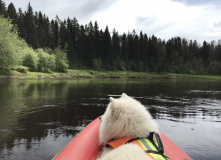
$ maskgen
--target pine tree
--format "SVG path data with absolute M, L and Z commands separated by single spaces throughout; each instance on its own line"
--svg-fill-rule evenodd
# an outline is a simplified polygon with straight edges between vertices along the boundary
M 166 69 L 165 65 L 166 61 L 166 52 L 165 45 L 165 41 L 161 41 L 161 39 L 158 39 L 157 52 L 156 50 L 157 54 L 157 70 L 160 74 L 160 72 L 163 73 Z
M 133 54 L 132 53 L 134 61 L 138 64 L 141 60 L 141 49 L 139 43 L 139 38 L 137 34 L 136 33 L 135 31 L 133 38 L 133 50 L 132 48 L 133 52 L 132 50 Z
M 121 57 L 120 52 L 120 41 L 118 33 L 114 28 L 112 36 L 112 53 L 115 59 L 117 56 Z
M 190 52 L 189 53 L 189 48 L 187 40 L 184 38 L 182 40 L 181 50 L 181 54 L 185 61 L 186 62 L 192 59 L 191 55 L 189 54 Z
M 140 57 L 140 61 L 141 61 L 145 64 L 147 61 L 146 55 L 147 47 L 147 35 L 144 36 L 142 32 L 141 30 L 138 43 L 139 45 Z
M 59 28 L 57 20 L 52 20 L 51 23 L 51 49 L 53 50 L 59 46 Z
M 219 39 L 215 48 L 216 48 L 216 55 L 217 59 L 221 62 L 221 39 Z
M 205 41 L 204 40 L 203 44 L 201 57 L 204 63 L 205 67 L 208 67 L 210 63 L 210 44 Z
M 88 43 L 90 50 L 90 55 L 89 56 L 91 61 L 93 58 L 96 58 L 95 47 L 95 42 L 94 44 L 95 36 L 95 30 L 92 22 L 91 21 L 88 25 L 87 32 L 88 30 Z
M 127 45 L 128 55 L 128 59 L 133 60 L 133 36 L 131 32 L 129 31 L 128 30 L 127 39 Z
M 76 58 L 75 43 L 75 39 L 73 31 L 73 27 L 72 22 L 68 17 L 67 22 L 67 46 L 68 44 L 67 49 L 69 61 L 71 66 L 73 66 L 75 58 Z
M 86 33 L 85 29 L 83 25 L 81 25 L 80 28 L 80 30 L 78 38 L 78 45 L 77 50 L 78 54 L 78 58 L 81 62 L 85 64 L 87 62 L 88 54 L 87 56 L 87 51 L 88 49 L 86 45 L 87 41 Z
M 74 43 L 74 49 L 77 50 L 78 42 L 78 38 L 80 30 L 79 24 L 77 19 L 74 17 L 72 21 L 71 19 L 72 27 L 72 31 L 71 35 Z
M 94 42 L 95 50 L 96 58 L 101 56 L 102 52 L 101 54 L 100 46 L 101 48 L 100 43 L 100 37 L 99 26 L 97 22 L 98 21 L 95 21 L 94 26 L 94 30 L 95 34 L 94 37 Z
M 16 10 L 13 4 L 14 3 L 10 3 L 8 7 L 7 12 L 10 19 L 11 17 L 12 21 L 12 22 L 14 25 L 17 24 L 17 15 Z
M 67 45 L 68 35 L 67 23 L 66 20 L 62 21 L 58 19 L 60 28 L 59 33 L 60 43 L 61 49 L 66 49 Z M 69 55 L 68 56 L 69 58 Z
M 44 22 L 42 13 L 40 12 L 39 12 L 37 17 L 36 15 L 37 21 L 36 25 L 37 27 L 38 36 L 39 46 L 40 48 L 44 48 L 45 44 L 44 39 L 45 41 L 44 37 L 45 39 L 44 35 L 45 36 L 44 26 Z
M 158 41 L 157 36 L 156 38 L 153 34 L 152 37 L 149 37 L 148 51 L 149 51 L 148 59 L 150 70 L 151 71 L 156 71 L 157 69 L 157 65 L 159 54 L 158 45 Z
M 18 23 L 17 21 L 18 24 L 19 36 L 25 39 L 26 35 L 24 24 L 24 15 L 21 9 L 22 8 L 19 8 L 18 17 Z
M 44 38 L 44 44 L 45 42 L 44 47 L 45 48 L 47 48 L 51 46 L 51 36 L 52 38 L 51 27 L 50 22 L 48 17 L 44 16 L 46 15 L 44 13 L 43 20 L 43 24 L 44 36 L 43 40 Z
M 125 33 L 123 33 L 123 36 L 122 34 L 120 42 L 121 46 L 120 44 L 122 55 L 126 60 L 128 57 L 128 48 L 127 37 Z
M 26 31 L 26 36 L 25 38 L 29 45 L 30 45 L 35 49 L 37 49 L 39 45 L 38 44 L 38 37 L 36 25 L 35 21 L 35 17 L 34 17 L 32 8 L 30 2 L 28 5 L 27 11 L 25 15 L 25 19 L 24 24 Z
M 112 52 L 111 49 L 111 38 L 108 26 L 106 26 L 103 37 L 104 45 L 104 54 L 103 54 L 106 60 L 106 58 L 111 58 L 112 54 L 110 53 Z
M 4 15 L 4 17 L 8 17 L 7 16 L 6 12 L 7 14 L 6 10 L 6 6 L 5 3 L 1 0 L 0 1 L 0 15 Z
M 148 66 L 148 45 L 149 41 L 148 43 L 148 38 L 147 34 L 144 34 L 144 40 L 143 44 L 144 42 L 143 53 L 143 60 L 145 65 Z

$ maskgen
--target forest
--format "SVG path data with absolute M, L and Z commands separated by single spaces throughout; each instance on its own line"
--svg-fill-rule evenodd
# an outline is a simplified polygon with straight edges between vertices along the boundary
M 7 7 L 4 2 L 0 0 L 0 67 L 11 68 L 16 67 L 22 70 L 37 71 L 45 72 L 52 71 L 66 72 L 68 68 L 120 71 L 154 72 L 161 73 L 169 72 L 169 73 L 202 74 L 221 75 L 221 40 L 208 42 L 204 41 L 202 45 L 195 40 L 189 40 L 179 37 L 173 37 L 166 41 L 153 35 L 149 35 L 141 31 L 137 34 L 135 30 L 126 32 L 121 35 L 114 28 L 111 32 L 107 25 L 104 30 L 99 28 L 97 21 L 83 25 L 79 24 L 77 18 L 69 18 L 62 20 L 57 15 L 55 19 L 50 20 L 47 16 L 40 11 L 34 12 L 30 3 L 27 6 L 27 10 L 23 12 L 19 7 L 18 12 L 12 2 Z

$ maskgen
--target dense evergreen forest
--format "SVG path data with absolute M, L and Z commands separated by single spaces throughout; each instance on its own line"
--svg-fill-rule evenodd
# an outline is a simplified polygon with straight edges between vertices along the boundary
M 161 73 L 165 72 L 195 74 L 206 74 L 221 75 L 221 40 L 209 42 L 204 41 L 203 44 L 199 44 L 196 40 L 189 40 L 179 37 L 174 37 L 166 41 L 159 38 L 153 35 L 149 36 L 141 31 L 137 34 L 134 29 L 132 32 L 129 31 L 120 35 L 116 30 L 110 31 L 107 25 L 103 31 L 99 26 L 97 22 L 91 22 L 85 25 L 79 25 L 77 18 L 61 20 L 57 15 L 56 18 L 51 20 L 44 14 L 40 11 L 34 13 L 30 2 L 25 13 L 19 8 L 18 12 L 12 2 L 6 7 L 5 3 L 1 0 L 0 1 L 0 13 L 4 19 L 12 19 L 10 21 L 13 25 L 9 31 L 14 33 L 17 29 L 18 31 L 19 40 L 24 39 L 30 48 L 25 51 L 23 58 L 15 65 L 20 65 L 28 67 L 30 71 L 44 71 L 51 70 L 64 71 L 68 68 L 83 68 L 101 70 L 120 70 L 124 71 L 128 70 L 137 71 L 158 72 Z M 9 62 L 1 60 L 2 55 L 6 47 L 2 44 L 6 43 L 3 36 L 1 34 L 0 49 L 0 66 L 7 67 Z M 50 66 L 53 60 L 54 66 Z M 14 54 L 18 54 L 16 49 Z M 49 59 L 46 64 L 45 59 Z

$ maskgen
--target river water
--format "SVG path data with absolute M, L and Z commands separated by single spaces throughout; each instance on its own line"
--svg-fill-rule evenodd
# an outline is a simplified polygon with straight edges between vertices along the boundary
M 100 79 L 85 79 L 83 80 L 0 80 L 0 159 L 19 159 L 27 159 L 38 160 L 50 159 L 69 143 L 68 142 L 88 124 L 94 119 L 103 114 L 111 96 L 117 98 L 124 92 L 138 100 L 149 110 L 159 125 L 162 132 L 188 154 L 188 155 L 197 160 L 220 159 L 221 155 L 221 81 L 191 80 L 142 80 L 108 79 L 104 80 Z

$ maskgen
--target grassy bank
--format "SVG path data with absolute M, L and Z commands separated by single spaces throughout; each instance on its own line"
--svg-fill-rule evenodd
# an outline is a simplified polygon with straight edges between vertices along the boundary
M 138 78 L 159 79 L 206 79 L 217 80 L 221 80 L 221 76 L 201 75 L 193 75 L 181 74 L 165 73 L 161 74 L 153 73 L 140 72 L 124 71 L 100 71 L 88 70 L 84 70 L 76 69 L 78 70 L 70 69 L 69 69 L 67 73 L 51 72 L 52 73 L 35 72 L 31 72 L 21 73 L 16 71 L 0 68 L 0 79 L 47 79 L 52 78 L 63 79 L 84 78 Z

